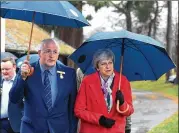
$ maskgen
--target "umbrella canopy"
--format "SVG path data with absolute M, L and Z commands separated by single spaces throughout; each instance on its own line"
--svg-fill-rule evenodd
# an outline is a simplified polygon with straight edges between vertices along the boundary
M 73 5 L 66 1 L 2 1 L 1 4 L 1 8 L 0 6 L 1 11 L 0 15 L 4 18 L 20 20 L 32 22 L 32 26 L 30 35 L 28 51 L 27 56 L 27 60 L 29 60 L 29 56 L 30 52 L 32 35 L 33 31 L 33 27 L 34 23 L 38 24 L 49 25 L 54 25 L 71 27 L 78 28 L 85 26 L 88 26 L 89 24 L 85 18 L 83 16 Z
M 39 60 L 39 55 L 37 54 L 30 54 L 29 58 L 30 56 L 29 60 L 30 58 L 29 63 L 31 64 Z M 24 61 L 25 60 L 26 60 L 27 55 L 23 56 L 18 59 L 17 59 L 16 63 L 18 68 L 20 68 L 20 67 Z
M 12 58 L 16 60 L 17 58 L 15 55 L 9 52 L 1 52 L 1 60 L 7 58 Z
M 125 30 L 120 30 L 122 31 L 114 32 L 103 32 L 95 34 L 88 39 L 73 53 L 68 57 L 73 60 L 81 69 L 85 74 L 89 74 L 94 72 L 97 71 L 93 68 L 92 63 L 93 54 L 99 49 L 106 48 L 108 48 L 112 50 L 115 56 L 115 65 L 114 63 L 115 70 L 120 71 L 120 68 L 121 56 L 123 56 L 123 69 L 122 73 L 127 77 L 129 81 L 150 80 L 157 80 L 162 75 L 167 72 L 171 69 L 175 67 L 175 66 L 170 58 L 167 53 L 163 45 L 159 42 L 155 40 L 150 37 L 130 32 Z
M 78 28 L 89 25 L 88 21 L 84 18 L 80 11 L 79 11 L 71 4 L 67 1 L 3 1 L 5 2 L 1 2 L 1 8 L 0 6 L 1 12 L 1 17 L 5 18 L 12 19 L 27 21 L 32 22 L 32 19 L 35 12 L 34 23 L 38 24 L 49 25 L 51 25 L 64 26 Z

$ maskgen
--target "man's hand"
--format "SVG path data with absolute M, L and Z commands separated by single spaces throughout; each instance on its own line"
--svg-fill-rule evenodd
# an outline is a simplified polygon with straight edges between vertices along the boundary
M 35 69 L 31 67 L 29 63 L 29 61 L 25 60 L 21 66 L 21 73 L 22 77 L 24 80 L 29 76 L 31 76 L 34 70 Z

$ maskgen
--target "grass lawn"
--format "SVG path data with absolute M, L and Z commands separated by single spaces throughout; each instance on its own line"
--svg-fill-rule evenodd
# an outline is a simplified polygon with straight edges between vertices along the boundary
M 141 81 L 131 82 L 131 87 L 136 89 L 139 90 L 143 90 L 157 92 L 161 93 L 168 97 L 178 99 L 178 85 L 170 84 L 172 83 L 165 83 L 165 76 L 164 74 L 161 78 L 156 81 Z
M 155 127 L 150 131 L 147 133 L 178 133 L 178 112 L 176 112 L 176 113 L 171 116 L 171 117 L 167 119 L 157 126 Z
M 136 89 L 139 90 L 143 90 L 157 92 L 163 94 L 165 96 L 174 100 L 178 103 L 178 85 L 174 85 L 170 83 L 165 83 L 165 75 L 164 75 L 157 81 L 141 81 L 131 82 L 131 87 Z M 178 133 L 178 112 L 176 112 L 176 113 L 164 121 L 160 124 L 155 127 L 150 131 L 147 133 Z

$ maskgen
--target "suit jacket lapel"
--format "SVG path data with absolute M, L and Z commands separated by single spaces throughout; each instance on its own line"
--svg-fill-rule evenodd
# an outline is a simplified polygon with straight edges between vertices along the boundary
M 101 82 L 98 74 L 97 71 L 94 78 L 93 76 L 93 81 L 96 81 L 94 82 L 89 85 L 93 95 L 94 95 L 95 100 L 96 98 L 97 103 L 101 104 L 100 108 L 101 107 L 106 107 L 105 110 L 107 113 L 107 108 L 106 103 L 104 97 L 104 95 L 101 88 Z
M 61 72 L 65 72 L 63 68 L 57 63 L 57 73 L 56 71 L 57 77 L 57 94 L 54 104 L 55 107 L 55 104 L 59 103 L 57 102 L 60 96 L 63 92 L 65 84 L 65 81 L 64 81 L 66 77 L 65 78 L 65 74 L 61 74 L 63 75 L 61 77 L 59 72 L 58 74 L 59 70 Z

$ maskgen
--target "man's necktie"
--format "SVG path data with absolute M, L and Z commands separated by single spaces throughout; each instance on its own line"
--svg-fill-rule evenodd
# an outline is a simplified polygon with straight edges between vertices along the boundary
M 52 99 L 51 88 L 50 81 L 48 76 L 49 70 L 45 70 L 44 73 L 44 86 L 45 98 L 45 102 L 49 112 L 50 110 L 51 112 L 52 106 Z

